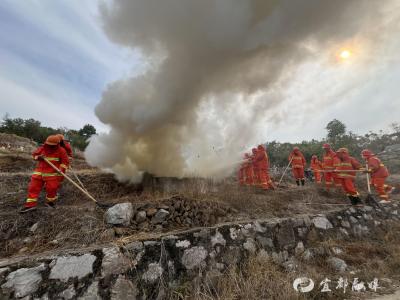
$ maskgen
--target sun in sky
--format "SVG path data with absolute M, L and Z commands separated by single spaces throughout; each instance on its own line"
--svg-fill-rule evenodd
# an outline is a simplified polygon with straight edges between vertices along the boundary
M 342 50 L 339 55 L 339 57 L 343 60 L 349 59 L 352 53 L 351 54 L 350 50 L 345 50 L 347 49 L 343 50 Z

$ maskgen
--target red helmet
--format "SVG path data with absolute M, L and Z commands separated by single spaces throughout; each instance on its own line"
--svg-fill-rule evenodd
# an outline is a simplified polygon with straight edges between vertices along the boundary
M 324 150 L 325 149 L 330 149 L 331 148 L 330 145 L 331 144 L 325 143 L 323 145 Z
M 366 158 L 373 156 L 374 154 L 372 151 L 365 149 L 363 151 L 362 149 L 361 155 Z

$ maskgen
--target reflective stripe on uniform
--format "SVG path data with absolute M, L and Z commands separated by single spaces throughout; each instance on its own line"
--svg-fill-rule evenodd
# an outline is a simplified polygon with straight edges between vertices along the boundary
M 60 161 L 60 158 L 54 157 L 46 157 L 47 160 L 52 161 Z
M 32 175 L 37 175 L 41 176 L 43 174 L 41 172 L 35 171 L 35 173 L 34 171 Z
M 37 202 L 37 198 L 27 198 L 26 201 L 27 203 L 36 202 Z
M 350 174 L 342 173 L 338 173 L 338 176 L 343 177 L 354 178 L 355 176 Z
M 46 197 L 46 199 L 48 202 L 52 202 L 56 200 L 57 199 L 57 195 L 56 197 L 51 197 L 53 198 Z
M 63 176 L 58 173 L 42 173 L 42 176 L 44 177 L 59 176 Z

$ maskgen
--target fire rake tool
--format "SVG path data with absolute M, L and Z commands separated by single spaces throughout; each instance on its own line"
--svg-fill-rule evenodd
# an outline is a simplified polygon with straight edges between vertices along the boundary
M 285 169 L 276 187 L 279 187 L 280 184 L 288 169 L 291 164 L 291 163 L 293 159 L 293 157 L 292 157 Z
M 68 176 L 64 173 L 51 162 L 46 158 L 44 157 L 43 159 L 56 171 L 69 181 L 72 184 L 84 194 L 98 206 L 103 209 L 105 209 L 111 207 L 111 205 L 99 203 L 93 196 L 86 191 L 80 186 L 75 182 Z
M 366 169 L 367 171 L 366 176 L 367 180 L 368 194 L 365 200 L 366 203 L 376 207 L 380 207 L 380 205 L 376 199 L 372 196 L 370 182 L 370 174 L 368 173 L 369 167 L 367 162 L 366 164 Z

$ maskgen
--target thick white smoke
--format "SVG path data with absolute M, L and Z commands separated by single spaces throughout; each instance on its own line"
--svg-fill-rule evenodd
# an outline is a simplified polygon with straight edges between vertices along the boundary
M 146 171 L 159 176 L 177 176 L 192 175 L 209 176 L 221 172 L 222 167 L 240 159 L 240 152 L 251 144 L 262 141 L 267 137 L 256 133 L 267 112 L 280 103 L 285 86 L 295 70 L 311 56 L 310 44 L 314 51 L 353 37 L 365 30 L 383 22 L 383 11 L 392 1 L 340 0 L 333 1 L 307 0 L 116 0 L 101 6 L 104 30 L 112 41 L 141 51 L 142 55 L 148 66 L 145 73 L 133 78 L 123 79 L 109 85 L 96 109 L 96 114 L 101 121 L 111 126 L 111 132 L 93 137 L 85 153 L 90 164 L 113 170 L 121 180 L 139 180 L 141 173 Z

